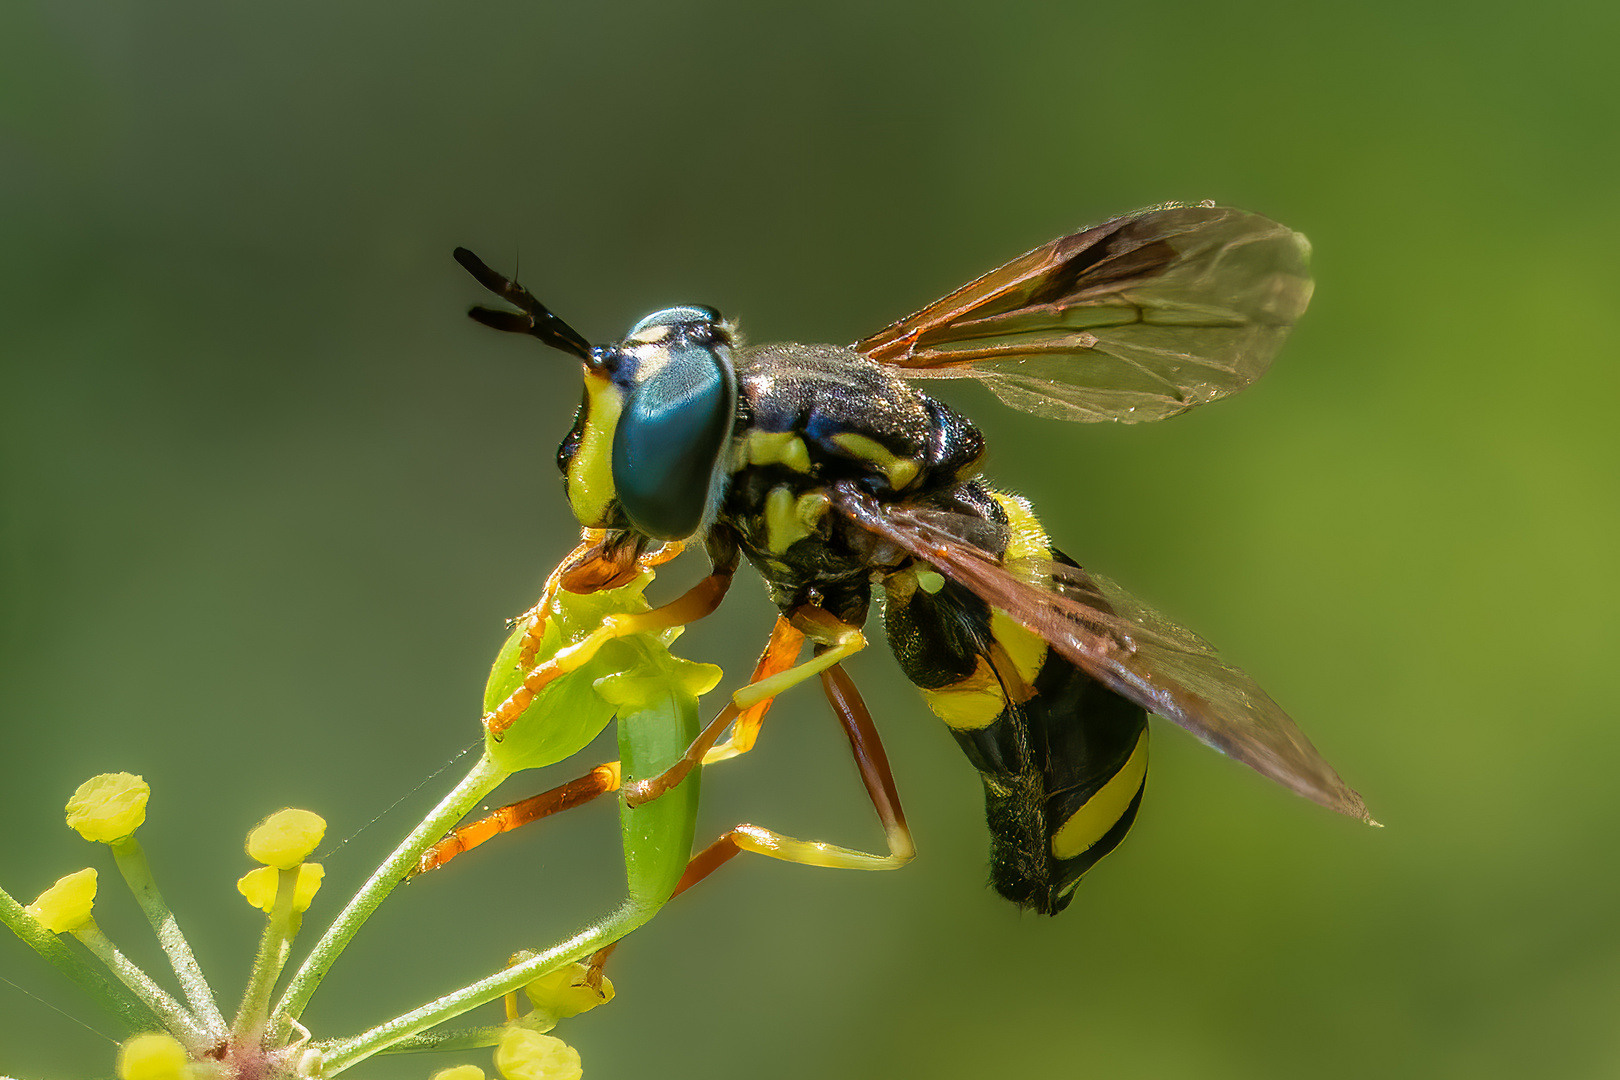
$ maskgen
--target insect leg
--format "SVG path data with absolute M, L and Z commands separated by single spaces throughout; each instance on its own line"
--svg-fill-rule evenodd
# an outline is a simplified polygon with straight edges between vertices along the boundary
M 578 594 L 588 594 L 626 584 L 640 573 L 650 571 L 677 557 L 685 547 L 681 542 L 669 542 L 650 552 L 644 550 L 641 542 L 598 529 L 584 529 L 578 546 L 563 559 L 549 576 L 538 602 L 515 621 L 525 622 L 524 638 L 517 658 L 524 667 L 533 666 L 547 623 L 547 616 L 560 590 Z
M 528 621 L 519 655 L 520 663 L 531 666 L 540 646 L 546 624 L 546 617 L 562 584 L 565 574 L 585 562 L 599 545 L 591 530 L 582 533 L 580 544 L 562 560 L 548 577 L 537 604 L 518 618 Z
M 757 664 L 749 683 L 758 682 L 791 667 L 806 637 L 788 618 L 779 615 L 767 645 Z M 705 765 L 714 764 L 748 752 L 753 747 L 773 699 L 768 698 L 741 711 L 734 723 L 729 738 L 703 755 L 702 760 Z
M 819 842 L 798 840 L 751 824 L 738 825 L 692 858 L 671 897 L 697 884 L 743 850 L 792 862 L 830 868 L 877 870 L 897 869 L 913 859 L 916 848 L 907 825 L 884 748 L 859 691 L 839 665 L 822 673 L 823 687 L 844 728 L 870 798 L 885 829 L 888 855 L 879 855 Z
M 626 801 L 632 806 L 643 805 L 678 784 L 695 764 L 722 761 L 751 749 L 770 703 L 776 695 L 829 668 L 865 646 L 865 637 L 858 628 L 845 623 L 819 607 L 803 606 L 787 617 L 781 617 L 748 685 L 734 694 L 731 704 L 717 716 L 677 762 L 662 774 L 626 785 Z M 817 656 L 802 664 L 791 664 L 806 637 L 818 644 Z M 734 724 L 733 736 L 728 742 L 712 750 L 725 728 Z
M 812 676 L 831 668 L 866 646 L 865 636 L 858 627 L 844 622 L 822 608 L 811 606 L 797 608 L 791 615 L 792 623 L 819 647 L 811 660 L 752 683 L 733 694 L 733 702 L 741 709 L 746 710 L 787 690 Z
M 547 816 L 584 804 L 620 788 L 622 775 L 619 761 L 596 766 L 591 772 L 548 791 L 502 807 L 480 819 L 461 826 L 423 854 L 411 876 L 439 868 L 452 859 L 502 833 L 511 831 Z M 728 707 L 707 739 L 701 737 L 693 744 L 699 747 L 691 762 L 708 764 L 733 758 L 751 748 L 770 701 L 766 700 L 740 715 L 734 706 Z M 790 667 L 805 636 L 781 617 L 754 673 L 757 679 Z M 734 718 L 737 726 L 729 740 L 713 752 L 703 753 Z M 641 563 L 657 565 L 675 556 L 668 547 L 642 557 Z M 680 782 L 690 770 L 690 764 L 671 777 L 667 786 L 659 789 L 658 794 Z
M 414 876 L 441 867 L 451 860 L 494 837 L 550 815 L 583 805 L 604 794 L 618 790 L 621 780 L 620 764 L 615 761 L 599 765 L 586 774 L 548 791 L 500 808 L 481 819 L 459 827 L 424 853 L 409 875 Z
M 548 660 L 530 670 L 519 687 L 504 701 L 484 717 L 484 726 L 492 735 L 499 736 L 523 713 L 538 692 L 555 679 L 577 669 L 591 659 L 608 641 L 634 633 L 661 630 L 690 623 L 709 614 L 718 607 L 730 585 L 735 568 L 719 568 L 674 601 L 646 612 L 608 616 L 599 628 L 579 641 L 560 650 Z

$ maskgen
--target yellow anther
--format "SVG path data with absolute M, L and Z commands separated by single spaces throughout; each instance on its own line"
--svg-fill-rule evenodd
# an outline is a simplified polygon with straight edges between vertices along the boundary
M 257 861 L 278 869 L 289 869 L 300 864 L 315 849 L 324 835 L 326 823 L 320 816 L 309 811 L 296 809 L 284 809 L 269 816 L 250 832 L 246 846 L 247 853 Z
M 280 871 L 272 866 L 264 866 L 251 871 L 240 878 L 237 883 L 238 890 L 252 905 L 268 913 L 272 912 L 277 895 Z M 294 895 L 293 910 L 298 913 L 307 910 L 321 886 L 324 875 L 324 867 L 317 863 L 303 863 L 300 867 Z
M 495 1065 L 502 1076 L 508 1080 L 581 1080 L 582 1068 L 578 1052 L 559 1039 L 519 1027 L 513 1027 L 506 1032 L 494 1055 Z
M 188 1057 L 182 1045 L 170 1035 L 159 1033 L 143 1033 L 131 1037 L 120 1045 L 117 1060 L 116 1073 L 120 1080 L 181 1080 L 187 1075 Z
M 616 993 L 610 979 L 602 975 L 599 988 L 591 986 L 588 979 L 590 969 L 586 965 L 575 962 L 536 979 L 523 988 L 534 1010 L 552 1019 L 567 1019 L 611 1001 Z
M 97 871 L 91 867 L 61 878 L 44 892 L 26 909 L 31 916 L 53 933 L 62 933 L 75 930 L 90 922 L 97 888 Z
M 485 1080 L 485 1072 L 477 1066 L 471 1065 L 459 1065 L 437 1071 L 431 1076 L 430 1080 Z
M 95 776 L 79 786 L 65 806 L 67 824 L 87 840 L 109 843 L 127 838 L 143 823 L 150 789 L 141 777 L 126 773 L 114 773 Z

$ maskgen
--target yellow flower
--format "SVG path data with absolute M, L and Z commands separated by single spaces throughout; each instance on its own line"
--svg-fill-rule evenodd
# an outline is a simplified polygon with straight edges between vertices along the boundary
M 278 891 L 279 871 L 269 865 L 252 870 L 237 881 L 238 891 L 254 906 L 268 913 L 272 911 Z M 303 863 L 300 867 L 294 895 L 293 910 L 298 913 L 307 910 L 320 887 L 324 876 L 324 866 L 316 863 Z
M 494 1055 L 496 1067 L 506 1080 L 580 1080 L 583 1072 L 578 1052 L 559 1039 L 519 1027 L 512 1027 L 505 1033 Z
M 540 977 L 527 984 L 524 991 L 536 1011 L 552 1019 L 564 1019 L 572 1017 L 612 1000 L 615 994 L 611 981 L 604 976 L 599 989 L 590 987 L 586 981 L 588 969 L 584 964 L 575 962 Z
M 87 840 L 110 843 L 128 837 L 143 823 L 150 789 L 141 777 L 126 773 L 100 774 L 81 784 L 66 804 L 67 824 Z
M 97 871 L 91 867 L 60 878 L 53 886 L 46 890 L 26 909 L 29 914 L 53 933 L 63 933 L 77 929 L 90 921 L 97 888 Z
M 326 823 L 320 816 L 308 811 L 295 809 L 284 809 L 269 816 L 250 832 L 246 846 L 247 853 L 257 861 L 278 869 L 289 869 L 300 864 L 315 849 L 324 835 Z
M 461 1065 L 440 1070 L 432 1075 L 431 1080 L 485 1080 L 485 1072 L 480 1068 L 473 1065 Z
M 169 1035 L 156 1033 L 146 1033 L 132 1036 L 120 1046 L 117 1063 L 118 1080 L 180 1080 L 185 1076 L 188 1059 L 185 1051 L 179 1042 Z

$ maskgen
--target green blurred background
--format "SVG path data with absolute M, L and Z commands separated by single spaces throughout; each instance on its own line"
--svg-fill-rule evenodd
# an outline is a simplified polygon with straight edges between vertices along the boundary
M 572 533 L 552 461 L 579 393 L 568 362 L 465 320 L 480 290 L 448 257 L 462 243 L 510 270 L 595 341 L 672 301 L 718 305 L 756 339 L 853 340 L 1049 236 L 1162 199 L 1216 199 L 1284 220 L 1314 241 L 1317 299 L 1270 376 L 1240 398 L 1158 426 L 1082 428 L 1013 414 L 973 387 L 945 389 L 988 433 L 992 477 L 1033 497 L 1064 547 L 1219 643 L 1289 708 L 1388 827 L 1376 832 L 1330 815 L 1159 725 L 1149 797 L 1133 834 L 1056 921 L 1023 916 L 988 892 L 978 780 L 880 646 L 850 665 L 879 716 L 922 854 L 905 872 L 864 876 L 744 859 L 664 913 L 614 960 L 619 1001 L 563 1027 L 593 1075 L 752 1076 L 1427 1077 L 1611 1076 L 1620 1073 L 1616 664 L 1620 162 L 1619 8 L 1600 3 L 1317 5 L 1241 0 L 1226 4 L 409 4 L 9 3 L 0 8 L 0 796 L 4 886 L 25 897 L 93 858 L 58 817 L 66 794 L 98 770 L 141 772 L 156 790 L 144 842 L 218 989 L 234 1001 L 260 922 L 234 892 L 246 827 L 287 803 L 315 808 L 346 838 L 402 797 L 405 803 L 327 858 L 326 912 L 450 781 L 425 778 L 473 738 L 486 664 Z M 613 812 L 604 804 L 492 848 L 397 895 L 338 968 L 307 1018 L 321 1036 L 354 1031 L 484 972 L 516 947 L 553 942 L 612 902 L 622 885 Z M 755 754 L 710 776 L 703 832 L 745 821 L 862 847 L 881 843 L 836 726 L 812 692 L 780 706 Z M 0 984 L 0 1074 L 55 1078 L 110 1074 L 112 1045 L 9 984 Z M 744 676 L 771 615 L 750 573 L 725 611 L 683 638 L 681 651 Z M 97 1028 L 109 1026 L 17 942 L 0 941 L 0 975 Z M 155 959 L 104 865 L 104 925 L 140 959 Z M 354 1075 L 421 1078 L 450 1060 L 393 1057 Z

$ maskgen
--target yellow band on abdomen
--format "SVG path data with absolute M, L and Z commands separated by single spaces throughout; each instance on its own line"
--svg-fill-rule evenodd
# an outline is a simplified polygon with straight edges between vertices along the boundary
M 1124 816 L 1144 781 L 1148 762 L 1148 731 L 1145 726 L 1136 745 L 1123 767 L 1072 815 L 1054 834 L 1051 841 L 1052 854 L 1059 859 L 1068 859 L 1080 855 L 1096 843 Z

